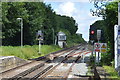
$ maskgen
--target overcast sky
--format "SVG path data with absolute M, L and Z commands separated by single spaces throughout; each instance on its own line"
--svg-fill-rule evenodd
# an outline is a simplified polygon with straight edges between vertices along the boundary
M 82 1 L 78 0 L 75 1 L 71 0 L 67 1 L 69 0 L 63 0 L 59 1 L 55 0 L 55 1 L 53 0 L 49 1 L 51 0 L 47 1 L 49 0 L 45 1 L 46 4 L 51 4 L 52 9 L 58 14 L 69 16 L 74 18 L 78 24 L 78 28 L 77 33 L 79 33 L 83 34 L 83 38 L 87 41 L 89 40 L 89 28 L 90 28 L 89 26 L 93 23 L 98 20 L 100 20 L 103 18 L 92 16 L 90 12 L 90 9 L 94 9 L 93 3 L 90 3 L 89 0 L 80 0 Z

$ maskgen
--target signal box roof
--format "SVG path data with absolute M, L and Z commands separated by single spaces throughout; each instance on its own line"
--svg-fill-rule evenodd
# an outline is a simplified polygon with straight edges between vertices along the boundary
M 57 35 L 60 36 L 58 35 L 65 36 L 66 36 L 66 34 L 60 31 L 60 33 L 59 31 Z

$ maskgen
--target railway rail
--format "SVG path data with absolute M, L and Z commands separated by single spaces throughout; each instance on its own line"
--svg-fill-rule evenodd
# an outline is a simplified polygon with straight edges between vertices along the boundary
M 73 61 L 68 61 L 71 60 L 71 58 L 73 57 L 69 56 L 71 57 L 67 57 L 58 64 L 49 70 L 44 74 L 42 75 L 38 78 L 39 80 L 44 79 L 67 79 L 68 76 L 72 68 L 75 64 L 76 62 L 77 64 L 77 62 L 81 57 L 81 56 L 79 53 L 78 56 L 73 59 L 72 60 Z M 72 52 L 67 55 L 73 54 L 78 50 L 73 50 Z M 71 64 L 67 64 L 70 62 L 71 62 Z
M 68 76 L 72 68 L 77 61 L 81 59 L 82 55 L 82 53 L 83 53 L 85 49 L 83 49 L 83 46 L 82 48 L 80 44 L 79 46 L 77 46 L 69 48 L 53 53 L 50 54 L 43 57 L 40 57 L 36 59 L 33 59 L 33 61 L 29 63 L 15 68 L 4 72 L 0 73 L 1 76 L 2 74 L 2 78 L 0 78 L 4 80 L 9 79 L 7 80 L 11 79 L 15 79 L 20 80 L 27 79 L 32 80 L 39 79 L 52 78 L 52 79 L 55 78 L 62 78 L 67 79 Z M 58 71 L 63 69 L 63 72 L 61 70 L 60 72 Z M 73 58 L 74 57 L 76 58 Z M 68 64 L 69 63 L 71 64 Z

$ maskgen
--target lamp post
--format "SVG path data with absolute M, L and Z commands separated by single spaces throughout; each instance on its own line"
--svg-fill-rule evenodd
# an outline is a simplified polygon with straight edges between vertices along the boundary
M 18 18 L 16 19 L 21 21 L 21 48 L 22 50 L 23 42 L 23 19 L 22 18 Z

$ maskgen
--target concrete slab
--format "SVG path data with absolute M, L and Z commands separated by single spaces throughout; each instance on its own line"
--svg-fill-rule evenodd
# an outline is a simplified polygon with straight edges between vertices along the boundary
M 24 60 L 14 56 L 1 56 L 0 59 L 0 73 L 10 69 L 18 66 L 24 64 L 28 62 L 29 61 Z
M 80 78 L 80 76 L 86 76 L 87 72 L 88 72 L 88 68 L 86 64 L 87 63 L 75 63 L 75 64 L 72 68 L 72 70 L 69 75 L 68 78 Z
M 68 72 L 70 67 L 71 67 L 72 63 L 67 64 L 69 63 L 63 63 L 60 65 L 55 69 L 48 75 L 47 74 L 46 78 L 60 78 L 64 77 L 64 75 Z

